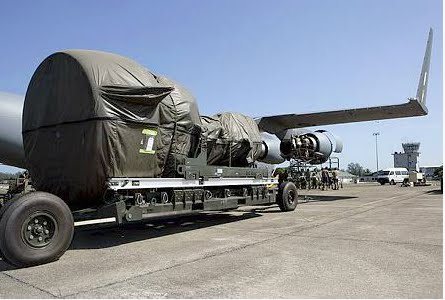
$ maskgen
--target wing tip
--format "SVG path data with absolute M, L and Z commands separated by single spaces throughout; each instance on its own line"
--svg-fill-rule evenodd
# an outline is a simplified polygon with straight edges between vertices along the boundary
M 426 46 L 425 53 L 424 57 L 421 71 L 416 96 L 417 101 L 423 105 L 424 106 L 426 105 L 426 101 L 428 82 L 430 66 L 431 55 L 433 39 L 433 31 L 432 27 L 430 27 Z

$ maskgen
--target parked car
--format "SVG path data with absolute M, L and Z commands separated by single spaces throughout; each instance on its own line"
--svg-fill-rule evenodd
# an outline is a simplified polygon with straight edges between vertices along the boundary
M 378 175 L 377 180 L 381 185 L 388 183 L 392 185 L 394 185 L 397 183 L 401 183 L 409 178 L 409 174 L 407 169 L 405 168 L 388 168 L 381 171 L 380 171 Z

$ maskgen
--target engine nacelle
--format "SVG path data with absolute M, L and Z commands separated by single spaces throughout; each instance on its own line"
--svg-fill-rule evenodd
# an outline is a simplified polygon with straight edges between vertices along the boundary
M 282 163 L 286 160 L 285 159 L 281 154 L 280 147 L 281 141 L 276 135 L 265 132 L 262 132 L 261 135 L 263 143 L 262 148 L 263 155 L 259 158 L 259 161 L 270 164 L 278 164 Z
M 293 159 L 299 160 L 311 164 L 321 164 L 328 160 L 332 152 L 342 152 L 342 143 L 337 137 L 323 130 L 315 131 L 303 130 L 299 129 L 297 130 L 287 130 L 285 133 L 280 146 L 280 150 L 284 158 L 288 160 Z
M 297 160 L 312 164 L 321 164 L 328 160 L 333 151 L 338 153 L 342 151 L 342 141 L 336 136 L 323 130 L 312 131 L 305 129 L 290 129 L 275 135 L 262 132 L 263 144 L 263 155 L 259 160 L 266 163 L 274 164 L 278 164 L 291 159 Z

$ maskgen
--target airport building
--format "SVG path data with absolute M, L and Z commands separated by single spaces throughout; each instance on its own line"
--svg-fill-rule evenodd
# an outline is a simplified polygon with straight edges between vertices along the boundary
M 407 171 L 419 171 L 418 160 L 420 144 L 420 143 L 416 142 L 418 143 L 403 143 L 402 146 L 404 150 L 404 153 L 400 152 L 397 152 L 393 153 L 394 159 L 394 167 L 397 168 L 405 168 L 409 170 Z

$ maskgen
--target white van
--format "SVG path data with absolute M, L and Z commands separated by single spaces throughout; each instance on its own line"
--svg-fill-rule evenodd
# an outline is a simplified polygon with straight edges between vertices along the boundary
M 389 183 L 389 184 L 394 185 L 397 183 L 402 183 L 405 179 L 408 180 L 409 176 L 408 170 L 405 168 L 388 168 L 378 172 L 377 181 L 382 185 Z

